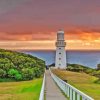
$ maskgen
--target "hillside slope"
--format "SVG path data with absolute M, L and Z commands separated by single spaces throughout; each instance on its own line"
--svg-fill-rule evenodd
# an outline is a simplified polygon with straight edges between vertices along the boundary
M 96 100 L 100 100 L 100 84 L 95 83 L 96 80 L 98 80 L 98 78 L 90 75 L 83 72 L 78 73 L 80 72 L 74 72 L 62 70 L 52 70 L 53 72 L 54 73 L 58 76 L 63 80 L 68 82 L 70 84 L 82 91 L 88 95 L 92 97 Z
M 10 79 L 19 81 L 22 80 L 32 80 L 30 79 L 41 77 L 39 76 L 43 75 L 45 66 L 45 62 L 42 60 L 36 57 L 32 56 L 28 54 L 21 53 L 7 50 L 0 49 L 0 80 L 3 81 L 5 81 L 1 79 L 5 79 L 9 78 L 7 79 L 11 78 Z

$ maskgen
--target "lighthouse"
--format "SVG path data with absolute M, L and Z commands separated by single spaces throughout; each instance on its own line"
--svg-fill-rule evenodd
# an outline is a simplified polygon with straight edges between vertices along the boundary
M 57 33 L 57 40 L 55 46 L 56 44 L 56 52 L 55 63 L 55 67 L 61 69 L 66 69 L 66 53 L 65 46 L 66 48 L 66 43 L 64 39 L 64 31 L 63 30 L 59 30 Z

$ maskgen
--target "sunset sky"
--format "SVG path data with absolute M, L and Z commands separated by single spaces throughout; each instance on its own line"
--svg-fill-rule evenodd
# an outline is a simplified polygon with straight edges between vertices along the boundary
M 35 50 L 40 49 L 38 50 L 45 49 L 55 49 L 55 45 L 54 45 L 56 38 L 56 32 L 61 28 L 65 30 L 65 37 L 67 44 L 67 45 L 66 49 L 70 50 L 77 50 L 75 49 L 82 50 L 87 49 L 96 50 L 100 50 L 100 0 L 0 0 L 0 48 L 11 49 L 37 49 Z

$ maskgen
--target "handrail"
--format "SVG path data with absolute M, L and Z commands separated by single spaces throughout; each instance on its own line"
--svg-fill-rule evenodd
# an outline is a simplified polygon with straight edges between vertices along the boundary
M 65 82 L 61 79 L 51 72 L 51 71 L 50 69 L 50 73 L 53 79 L 64 93 L 68 96 L 67 97 L 71 98 L 69 99 L 72 100 L 94 100 L 94 99 L 82 92 L 71 85 Z M 83 99 L 81 99 L 81 98 L 82 98 Z
M 39 100 L 44 100 L 44 96 L 45 86 L 45 75 L 44 73 L 43 83 L 42 81 L 42 86 L 39 98 Z

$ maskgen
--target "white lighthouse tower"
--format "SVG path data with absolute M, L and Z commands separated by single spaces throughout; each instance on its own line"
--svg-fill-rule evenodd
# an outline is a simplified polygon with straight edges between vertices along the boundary
M 66 69 L 66 50 L 65 49 L 66 43 L 64 39 L 64 31 L 63 30 L 59 30 L 57 33 L 57 37 L 56 48 L 56 54 L 55 63 L 55 67 L 61 69 Z

